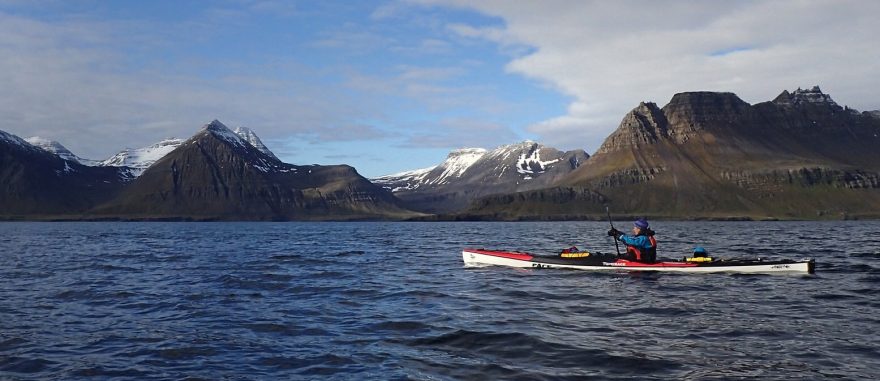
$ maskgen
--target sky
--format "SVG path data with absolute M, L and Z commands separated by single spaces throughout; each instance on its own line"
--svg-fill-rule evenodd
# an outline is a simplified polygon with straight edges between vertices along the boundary
M 188 1 L 0 0 L 0 129 L 24 137 L 37 136 L 57 140 L 82 158 L 104 159 L 127 147 L 143 147 L 169 137 L 188 138 L 214 118 L 231 127 L 245 126 L 253 129 L 281 160 L 295 164 L 348 164 L 370 177 L 440 164 L 450 150 L 466 147 L 491 148 L 530 139 L 563 150 L 582 149 L 592 154 L 628 111 L 647 100 L 663 106 L 676 93 L 687 91 L 732 91 L 751 104 L 771 100 L 782 91 L 818 85 L 839 103 L 862 111 L 880 109 L 880 52 L 873 39 L 880 34 L 880 1 L 533 1 L 481 0 L 295 1 L 249 0 Z

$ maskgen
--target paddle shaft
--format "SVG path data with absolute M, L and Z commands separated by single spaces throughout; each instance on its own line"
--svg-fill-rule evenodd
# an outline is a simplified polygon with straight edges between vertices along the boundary
M 609 208 L 606 205 L 606 211 L 611 229 L 615 229 L 614 228 Z M 619 237 L 613 237 L 615 244 L 615 245 L 618 257 L 619 256 L 621 255 L 619 247 L 618 238 Z

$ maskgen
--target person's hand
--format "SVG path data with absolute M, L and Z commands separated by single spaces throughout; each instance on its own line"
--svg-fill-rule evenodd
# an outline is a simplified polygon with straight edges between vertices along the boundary
M 607 232 L 608 236 L 617 237 L 621 234 L 621 232 L 613 228 Z

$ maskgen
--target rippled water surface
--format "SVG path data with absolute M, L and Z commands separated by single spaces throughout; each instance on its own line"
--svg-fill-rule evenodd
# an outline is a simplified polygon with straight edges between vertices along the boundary
M 717 257 L 815 257 L 818 261 L 816 276 L 683 275 L 648 273 L 601 274 L 566 270 L 524 270 L 498 267 L 463 269 L 460 250 L 464 247 L 506 248 L 539 252 L 574 246 L 600 251 L 614 251 L 605 224 L 593 222 L 539 223 L 0 223 L 0 379 L 24 380 L 147 379 L 524 379 L 876 379 L 880 373 L 880 222 L 656 222 L 661 256 L 681 257 L 698 242 Z

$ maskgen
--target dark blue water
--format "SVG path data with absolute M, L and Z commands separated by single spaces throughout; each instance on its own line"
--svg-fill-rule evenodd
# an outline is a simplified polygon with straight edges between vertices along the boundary
M 464 269 L 460 249 L 469 246 L 527 250 L 560 249 L 574 244 L 591 250 L 614 251 L 603 223 L 0 223 L 0 379 L 24 380 L 279 379 L 526 379 L 850 379 L 876 379 L 880 373 L 880 222 L 764 222 L 760 223 L 656 222 L 661 256 L 684 256 L 696 241 L 717 256 L 818 258 L 816 276 L 681 275 L 648 273 L 597 274 L 566 270 Z

